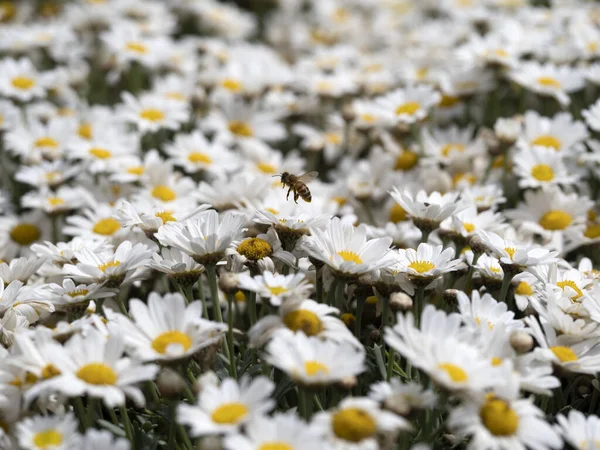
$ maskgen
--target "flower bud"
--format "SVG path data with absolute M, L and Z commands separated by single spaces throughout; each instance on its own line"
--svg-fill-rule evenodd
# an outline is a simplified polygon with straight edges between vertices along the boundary
M 235 294 L 239 290 L 238 285 L 238 276 L 236 273 L 228 272 L 222 272 L 219 277 L 219 288 L 226 294 Z
M 177 372 L 169 368 L 163 368 L 157 377 L 156 384 L 161 396 L 167 398 L 173 398 L 178 396 L 186 389 L 186 382 Z
M 411 309 L 413 305 L 413 301 L 411 297 L 406 294 L 402 292 L 393 292 L 390 297 L 390 307 L 393 312 L 402 312 L 407 311 Z
M 456 289 L 448 289 L 444 291 L 443 296 L 443 301 L 447 304 L 452 306 L 456 306 L 458 303 L 458 293 L 460 292 Z
M 510 336 L 510 343 L 513 348 L 517 353 L 521 354 L 529 352 L 533 348 L 534 344 L 533 337 L 529 334 L 525 332 L 521 331 L 514 331 Z
M 350 122 L 354 121 L 356 117 L 356 113 L 355 112 L 352 104 L 348 103 L 342 106 L 342 116 L 345 122 L 349 123 Z
M 473 252 L 473 253 L 477 253 L 481 254 L 487 252 L 488 248 L 484 241 L 480 236 L 476 235 L 473 235 L 469 240 L 469 245 Z
M 340 379 L 339 385 L 341 388 L 349 390 L 356 386 L 357 382 L 357 378 L 354 376 L 348 376 L 350 377 L 346 377 L 341 380 Z

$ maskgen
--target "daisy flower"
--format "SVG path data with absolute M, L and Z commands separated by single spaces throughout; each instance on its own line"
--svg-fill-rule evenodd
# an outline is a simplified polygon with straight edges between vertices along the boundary
M 518 267 L 524 269 L 534 266 L 544 264 L 549 264 L 556 261 L 556 256 L 558 252 L 549 250 L 545 248 L 528 245 L 518 244 L 510 240 L 506 240 L 495 233 L 481 230 L 477 234 L 482 240 L 491 253 L 498 258 L 501 264 Z
M 395 259 L 397 266 L 396 270 L 406 273 L 411 280 L 421 280 L 425 282 L 430 282 L 448 272 L 459 270 L 464 267 L 464 263 L 459 259 L 453 259 L 455 253 L 452 247 L 444 249 L 443 245 L 434 246 L 426 243 L 420 243 L 416 250 L 412 249 L 399 249 Z
M 227 252 L 230 256 L 238 259 L 240 263 L 246 264 L 250 267 L 258 267 L 261 272 L 267 270 L 274 271 L 274 264 L 273 259 L 277 259 L 285 264 L 293 267 L 296 263 L 296 257 L 291 253 L 283 250 L 281 242 L 276 231 L 270 227 L 266 234 L 259 234 L 255 237 L 243 239 L 235 248 L 231 248 Z
M 93 174 L 111 172 L 118 166 L 125 163 L 131 157 L 136 154 L 139 146 L 137 142 L 136 136 L 114 131 L 115 132 L 95 136 L 89 139 L 82 139 L 73 141 L 69 146 L 68 157 L 73 160 L 80 160 L 84 162 L 86 169 Z
M 340 382 L 345 379 L 356 376 L 365 370 L 365 353 L 346 341 L 336 342 L 329 340 L 324 341 L 317 337 L 309 337 L 302 333 L 297 333 L 287 330 L 279 330 L 267 344 L 265 360 L 270 364 L 284 372 L 297 383 L 304 386 L 326 386 Z
M 44 263 L 46 261 L 44 257 L 31 256 L 31 257 L 14 258 L 9 262 L 4 262 L 0 263 L 0 277 L 3 281 L 5 285 L 10 283 L 15 280 L 18 280 L 27 285 L 28 280 L 36 273 Z
M 256 416 L 245 425 L 245 433 L 230 434 L 223 439 L 224 450 L 250 450 L 275 448 L 281 448 L 297 450 L 311 450 L 315 448 L 322 448 L 323 443 L 320 431 L 314 427 L 309 426 L 293 412 L 275 414 L 273 417 L 261 416 Z
M 362 449 L 376 449 L 380 439 L 386 436 L 395 439 L 400 431 L 409 431 L 413 428 L 406 419 L 380 408 L 377 402 L 366 397 L 349 397 L 341 401 L 334 409 L 318 413 L 313 420 L 315 427 L 319 427 L 325 436 L 326 442 L 335 450 L 350 449 L 355 450 Z
M 362 226 L 356 227 L 347 223 L 343 223 L 339 218 L 335 217 L 328 222 L 327 230 L 311 229 L 311 236 L 302 237 L 302 248 L 312 257 L 325 263 L 338 275 L 344 277 L 355 277 L 390 265 L 392 260 L 389 254 L 389 249 L 392 239 L 388 237 L 384 237 L 366 241 L 366 227 Z
M 403 125 L 411 125 L 426 119 L 431 109 L 440 102 L 441 98 L 440 94 L 431 87 L 426 85 L 416 85 L 393 91 L 375 100 L 376 104 L 382 109 L 389 118 L 390 122 Z
M 27 102 L 33 99 L 44 98 L 51 82 L 52 78 L 49 73 L 39 73 L 30 60 L 26 58 L 22 58 L 18 60 L 10 58 L 5 58 L 0 63 L 0 72 L 2 75 L 0 78 L 0 93 L 7 97 L 12 98 L 20 102 Z
M 71 412 L 63 416 L 35 416 L 24 419 L 16 424 L 16 432 L 20 448 L 31 450 L 40 450 L 50 448 L 59 450 L 74 448 L 78 447 L 81 443 L 81 437 L 77 431 L 79 424 L 75 417 Z
M 275 388 L 274 383 L 263 375 L 252 380 L 245 375 L 239 382 L 231 378 L 227 378 L 218 385 L 207 385 L 202 390 L 195 405 L 180 404 L 177 409 L 177 422 L 189 426 L 192 436 L 200 436 L 224 434 L 231 434 L 237 431 L 241 425 L 251 421 L 254 417 L 261 417 L 274 408 L 275 402 L 270 398 Z
M 433 390 L 423 388 L 418 382 L 411 382 L 403 383 L 399 378 L 392 378 L 389 382 L 383 381 L 371 385 L 369 394 L 369 398 L 376 401 L 386 409 L 390 410 L 404 416 L 408 415 L 413 409 L 423 409 L 435 407 L 437 397 Z
M 147 67 L 157 67 L 162 60 L 165 59 L 165 43 L 164 38 L 147 36 L 142 34 L 137 28 L 129 25 L 121 25 L 117 26 L 112 26 L 110 30 L 101 34 L 100 38 L 110 54 L 116 56 L 116 62 L 121 69 L 127 69 L 131 63 L 135 62 Z
M 55 305 L 57 310 L 70 310 L 87 304 L 92 300 L 114 297 L 118 291 L 115 289 L 111 289 L 95 283 L 89 284 L 82 284 L 76 285 L 70 278 L 65 278 L 61 285 L 50 283 L 44 286 L 44 294 L 48 301 Z
M 572 100 L 568 95 L 583 88 L 584 82 L 583 76 L 580 70 L 566 66 L 556 66 L 550 63 L 542 64 L 535 62 L 527 62 L 518 66 L 510 72 L 509 76 L 515 82 L 526 89 L 543 96 L 550 96 L 555 98 L 559 102 L 561 106 L 568 106 Z
M 27 193 L 21 197 L 21 203 L 23 207 L 28 208 L 41 210 L 48 214 L 62 214 L 86 206 L 90 203 L 89 199 L 91 195 L 85 189 L 78 187 L 61 186 L 55 191 L 46 190 L 32 191 Z
M 570 113 L 566 112 L 559 113 L 552 117 L 544 117 L 535 111 L 527 111 L 524 116 L 523 123 L 522 136 L 518 139 L 517 144 L 520 148 L 528 148 L 538 146 L 550 148 L 558 152 L 576 148 L 588 137 L 588 133 L 584 124 L 579 121 L 575 121 Z M 565 157 L 573 158 L 568 152 Z
M 570 174 L 563 161 L 563 157 L 561 153 L 557 153 L 553 148 L 535 146 L 530 149 L 518 152 L 514 158 L 514 173 L 520 178 L 519 183 L 519 187 L 524 188 L 536 188 L 557 185 L 567 185 L 576 183 L 579 177 L 575 174 Z
M 261 275 L 257 275 L 253 277 L 245 273 L 239 274 L 238 279 L 239 288 L 255 292 L 261 297 L 268 298 L 271 305 L 278 307 L 284 302 L 287 302 L 290 297 L 304 298 L 308 292 L 312 289 L 311 285 L 306 281 L 303 273 L 284 275 L 268 271 L 264 271 Z
M 115 325 L 114 332 L 122 334 L 128 351 L 141 361 L 176 361 L 192 356 L 200 350 L 221 340 L 225 329 L 223 325 L 215 323 L 202 319 L 202 303 L 198 301 L 193 302 L 186 306 L 186 302 L 183 296 L 179 293 L 160 295 L 153 291 L 148 297 L 147 304 L 137 299 L 129 299 L 129 313 L 133 320 L 119 313 L 114 317 Z
M 156 253 L 152 254 L 152 259 L 149 263 L 151 268 L 159 272 L 167 274 L 168 278 L 175 280 L 181 287 L 187 287 L 196 283 L 204 270 L 204 267 L 194 261 L 192 257 L 178 249 L 174 248 L 163 247 L 160 254 Z
M 317 337 L 323 340 L 330 340 L 336 342 L 347 342 L 359 349 L 362 348 L 360 344 L 341 320 L 335 316 L 339 314 L 339 309 L 324 304 L 318 303 L 310 299 L 299 302 L 293 302 L 289 300 L 280 307 L 278 316 L 269 315 L 262 318 L 247 332 L 251 346 L 261 347 L 270 339 L 280 331 L 288 329 L 295 333 L 303 333 L 309 337 Z
M 499 231 L 504 227 L 502 214 L 487 210 L 479 212 L 476 206 L 472 205 L 454 214 L 449 218 L 444 220 L 440 225 L 441 230 L 447 231 L 453 234 L 459 235 L 464 238 L 468 238 L 474 235 L 480 229 L 491 231 Z
M 110 432 L 106 430 L 99 430 L 91 428 L 86 431 L 81 442 L 81 447 L 91 450 L 130 450 L 131 444 L 127 439 L 116 437 Z
M 591 415 L 587 416 L 578 410 L 572 409 L 567 415 L 561 414 L 557 415 L 556 419 L 557 423 L 554 428 L 573 449 L 580 450 L 592 450 L 595 443 L 600 442 L 600 418 L 595 415 Z
M 421 138 L 424 152 L 426 156 L 434 160 L 443 164 L 450 164 L 470 159 L 482 153 L 484 149 L 484 141 L 479 137 L 473 138 L 474 127 L 471 126 L 461 129 L 456 126 L 451 126 L 446 129 L 441 129 L 435 128 L 431 131 L 423 129 L 421 133 Z
M 123 92 L 122 97 L 123 103 L 120 107 L 120 115 L 126 122 L 134 124 L 140 133 L 154 133 L 161 129 L 178 130 L 184 122 L 188 121 L 189 115 L 187 105 L 176 102 L 170 102 L 162 97 L 151 94 L 145 94 L 138 98 L 127 92 Z
M 597 132 L 600 131 L 600 100 L 598 100 L 587 109 L 580 111 L 587 124 L 589 128 Z
M 108 204 L 94 204 L 92 208 L 87 208 L 82 211 L 82 215 L 72 215 L 66 218 L 67 225 L 62 229 L 64 234 L 72 236 L 80 236 L 84 238 L 98 240 L 104 240 L 117 239 L 124 236 L 127 230 L 123 229 L 120 223 L 116 218 L 115 207 Z
M 210 184 L 202 180 L 198 188 L 192 195 L 200 202 L 209 204 L 219 211 L 224 211 L 232 208 L 237 205 L 244 204 L 251 204 L 260 203 L 267 195 L 274 182 L 271 178 L 260 175 L 243 172 L 238 175 L 215 179 Z
M 476 330 L 482 327 L 486 326 L 491 330 L 500 325 L 509 331 L 517 329 L 523 328 L 524 324 L 520 321 L 514 319 L 515 313 L 509 310 L 506 303 L 497 301 L 489 294 L 480 295 L 478 291 L 474 290 L 471 295 L 471 300 L 464 292 L 460 291 L 457 297 L 459 311 L 467 325 Z
M 29 389 L 25 394 L 25 401 L 29 402 L 41 394 L 49 392 L 57 392 L 69 397 L 74 397 L 85 395 L 102 399 L 104 404 L 109 408 L 125 404 L 126 396 L 131 397 L 137 405 L 142 406 L 146 403 L 143 394 L 136 384 L 154 379 L 158 371 L 158 366 L 152 365 L 143 365 L 123 356 L 125 346 L 122 334 L 111 334 L 107 337 L 101 332 L 94 329 L 89 329 L 85 336 L 77 334 L 70 338 L 64 347 L 64 351 L 57 353 L 52 363 L 61 374 L 38 383 Z

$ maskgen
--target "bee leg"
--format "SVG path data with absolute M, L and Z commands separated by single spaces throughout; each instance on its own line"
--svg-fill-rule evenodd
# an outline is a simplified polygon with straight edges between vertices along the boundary
M 297 205 L 298 201 L 299 195 L 295 190 L 294 195 L 294 201 Z
M 291 186 L 288 190 L 286 197 L 286 201 L 289 200 L 289 196 L 292 189 Z

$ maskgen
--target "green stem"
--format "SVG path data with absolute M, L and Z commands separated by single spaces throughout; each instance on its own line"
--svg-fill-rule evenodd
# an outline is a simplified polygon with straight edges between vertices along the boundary
M 256 295 L 256 293 L 254 292 L 249 292 L 247 295 L 247 302 L 246 300 L 247 305 L 248 313 L 250 321 L 250 326 L 254 325 L 257 321 Z
M 326 301 L 326 305 L 333 306 L 335 300 L 336 288 L 338 281 L 337 279 L 334 279 L 331 284 L 327 293 Z
M 184 298 L 187 306 L 188 304 L 194 301 L 193 291 L 193 287 L 192 285 L 188 285 L 184 290 L 185 295 Z
M 233 327 L 233 319 L 234 313 L 233 308 L 234 296 L 230 292 L 227 296 L 228 302 L 228 328 L 227 343 L 229 350 L 229 359 L 230 363 L 229 372 L 230 376 L 237 380 L 237 370 L 234 350 Z
M 505 302 L 510 285 L 511 284 L 512 276 L 506 273 L 506 270 L 504 276 L 502 283 L 501 289 L 498 301 L 501 302 Z
M 89 397 L 88 401 L 87 422 L 89 426 L 93 426 L 95 424 L 96 418 L 96 411 L 98 402 L 98 398 Z
M 355 326 L 355 337 L 360 341 L 361 334 L 362 318 L 363 311 L 365 302 L 365 299 L 361 297 L 357 299 L 356 315 Z
M 85 414 L 85 409 L 83 404 L 82 397 L 75 397 L 74 400 L 74 406 L 76 410 L 76 411 L 84 430 L 86 430 L 89 428 L 88 417 L 86 413 Z
M 382 297 L 381 325 L 381 328 L 380 326 L 382 332 L 384 331 L 384 327 L 388 325 L 389 307 L 389 305 L 390 297 L 386 295 Z
M 469 270 L 466 277 L 465 284 L 465 291 L 469 296 L 472 290 L 472 279 L 474 272 L 475 266 L 481 254 L 480 252 L 474 252 L 473 260 L 469 268 Z
M 432 231 L 429 231 L 421 229 L 422 234 L 420 243 L 427 243 L 428 241 L 429 236 L 431 232 Z
M 419 285 L 416 290 L 415 303 L 413 308 L 415 315 L 415 323 L 418 328 L 420 325 L 421 317 L 424 307 L 424 298 L 425 286 Z
M 338 309 L 342 310 L 344 305 L 345 293 L 345 286 L 346 284 L 344 280 L 338 279 L 340 280 L 337 280 L 335 296 L 336 294 L 336 300 L 335 298 L 336 305 L 334 306 L 338 307 Z
M 202 302 L 203 308 L 203 316 L 205 319 L 209 319 L 207 305 L 206 299 L 203 286 L 202 275 L 198 278 L 197 286 L 199 292 L 199 296 Z
M 211 294 L 211 299 L 213 307 L 213 314 L 216 321 L 222 323 L 223 319 L 220 305 L 218 291 L 217 283 L 216 264 L 209 264 L 205 266 L 208 279 L 209 286 Z
M 395 361 L 395 350 L 390 347 L 387 354 L 388 357 L 387 366 L 386 380 L 389 382 L 391 379 L 393 371 L 393 369 Z
M 322 268 L 320 269 L 315 267 L 316 273 L 316 300 L 319 304 L 323 302 L 323 287 L 322 272 Z
M 189 437 L 184 428 L 182 425 L 178 425 L 177 429 L 181 439 L 186 449 L 187 450 L 193 450 L 194 448 Z
M 131 423 L 129 419 L 128 413 L 126 408 L 125 405 L 123 405 L 119 407 L 119 408 L 121 415 L 121 419 L 124 425 L 124 427 L 127 439 L 133 442 L 133 433 Z
M 176 414 L 176 402 L 172 401 L 169 404 L 169 415 L 171 422 L 169 428 L 168 439 L 168 443 L 167 448 L 171 449 L 175 448 L 175 438 L 177 429 Z
M 115 298 L 117 304 L 121 313 L 124 315 L 128 317 L 128 311 L 125 305 L 123 297 L 127 295 L 127 290 L 122 290 Z

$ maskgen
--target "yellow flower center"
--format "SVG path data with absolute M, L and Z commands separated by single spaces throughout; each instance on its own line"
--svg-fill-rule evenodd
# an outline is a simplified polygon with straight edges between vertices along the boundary
M 88 294 L 90 292 L 86 289 L 78 289 L 80 290 L 71 291 L 66 294 L 73 298 L 80 296 L 84 296 Z
M 550 181 L 554 179 L 554 172 L 551 166 L 544 164 L 538 164 L 534 166 L 531 171 L 531 174 L 536 180 L 541 181 Z
M 153 122 L 158 122 L 163 121 L 165 117 L 164 113 L 160 110 L 155 108 L 147 108 L 149 109 L 145 109 L 140 112 L 140 117 L 143 119 Z
M 438 366 L 438 368 L 444 370 L 448 375 L 453 382 L 458 383 L 462 383 L 468 381 L 468 376 L 466 372 L 461 368 L 453 364 L 449 363 L 443 363 Z
M 372 114 L 364 113 L 365 114 L 360 114 L 359 118 L 364 122 L 369 123 L 373 123 L 375 122 L 377 118 L 376 116 Z
M 408 266 L 408 268 L 412 269 L 419 273 L 424 273 L 429 271 L 435 268 L 435 264 L 429 261 L 412 261 Z
M 57 148 L 59 144 L 58 141 L 50 137 L 46 136 L 38 139 L 34 142 L 35 147 L 44 147 Z
M 238 247 L 237 250 L 240 254 L 252 261 L 257 261 L 264 258 L 269 256 L 273 254 L 273 249 L 270 243 L 263 239 L 259 238 L 248 238 L 241 242 Z
M 10 236 L 12 240 L 22 246 L 26 246 L 40 239 L 41 235 L 41 231 L 36 225 L 28 223 L 21 223 L 12 228 L 10 232 Z
M 99 269 L 103 272 L 105 272 L 108 268 L 112 267 L 116 267 L 120 266 L 120 261 L 111 261 L 104 264 L 98 266 Z
M 131 42 L 127 42 L 125 48 L 129 51 L 139 54 L 145 54 L 149 51 L 148 50 L 147 46 L 146 46 L 141 43 L 137 42 L 133 42 L 129 41 Z
M 421 105 L 417 102 L 408 102 L 398 106 L 395 110 L 395 114 L 398 115 L 413 115 L 418 111 L 421 109 Z
M 411 151 L 403 150 L 397 157 L 395 163 L 394 170 L 400 170 L 407 171 L 411 169 L 417 165 L 419 160 L 419 155 Z
M 502 358 L 496 357 L 492 357 L 491 364 L 495 367 L 500 366 L 503 362 Z
M 327 132 L 329 133 L 325 133 L 325 138 L 327 142 L 334 145 L 337 145 L 341 144 L 342 140 L 341 136 L 339 134 L 331 132 Z
M 473 223 L 463 222 L 463 228 L 464 228 L 466 232 L 471 233 L 475 230 L 476 227 L 475 226 Z
M 544 229 L 553 231 L 558 230 L 563 230 L 571 224 L 573 220 L 572 216 L 566 212 L 562 210 L 551 210 L 545 214 L 540 218 L 539 223 Z
M 461 144 L 452 143 L 446 145 L 441 149 L 441 153 L 444 157 L 448 157 L 450 153 L 454 152 L 458 152 L 460 153 L 464 152 L 465 148 L 465 146 Z
M 356 264 L 362 264 L 363 262 L 361 258 L 354 252 L 346 250 L 343 250 L 336 253 L 342 258 L 344 262 L 353 262 Z
M 559 89 L 561 88 L 561 84 L 559 81 L 552 77 L 546 76 L 541 76 L 543 77 L 538 77 L 537 81 L 540 86 Z
M 156 352 L 161 354 L 165 354 L 168 346 L 175 345 L 183 347 L 183 351 L 187 351 L 191 347 L 192 343 L 190 337 L 186 334 L 176 330 L 172 330 L 161 334 L 155 338 L 152 342 L 152 347 Z
M 573 300 L 577 300 L 583 296 L 583 292 L 581 290 L 576 284 L 574 281 L 570 280 L 565 280 L 563 281 L 557 282 L 557 285 L 563 290 L 567 287 L 568 287 L 575 291 L 576 293 L 571 299 Z
M 372 416 L 367 412 L 359 408 L 345 408 L 335 413 L 332 418 L 332 427 L 334 432 L 337 437 L 347 441 L 357 443 L 372 437 L 376 434 L 377 428 L 376 422 Z
M 240 121 L 232 121 L 228 123 L 228 128 L 230 132 L 238 136 L 245 137 L 252 137 L 254 133 L 253 132 L 251 127 L 247 123 Z
M 563 346 L 557 346 L 549 348 L 553 354 L 562 362 L 569 362 L 578 360 L 577 356 L 571 348 Z
M 235 424 L 241 421 L 248 413 L 248 408 L 242 403 L 233 402 L 223 404 L 214 410 L 211 417 L 213 421 L 219 424 Z
M 511 436 L 517 431 L 519 423 L 519 418 L 517 413 L 512 409 L 511 409 L 509 404 L 502 400 L 492 397 L 486 401 L 480 410 L 480 417 L 485 427 L 495 436 Z
M 513 259 L 514 255 L 516 251 L 516 249 L 514 248 L 508 247 L 504 248 L 504 249 L 511 259 Z
M 531 141 L 531 144 L 534 145 L 548 147 L 558 150 L 561 148 L 561 141 L 555 137 L 551 135 L 541 135 Z
M 133 175 L 142 175 L 145 171 L 144 167 L 142 166 L 135 166 L 127 169 L 127 173 Z
M 246 296 L 243 291 L 239 290 L 235 293 L 234 298 L 236 302 L 245 302 L 246 300 Z
M 23 76 L 17 76 L 11 80 L 11 83 L 14 88 L 22 90 L 28 90 L 34 87 L 36 84 L 35 80 L 29 77 Z
M 529 296 L 533 294 L 533 290 L 531 286 L 526 282 L 525 281 L 521 281 L 515 290 L 515 294 L 520 295 Z
M 49 205 L 55 207 L 60 206 L 65 204 L 65 200 L 63 198 L 57 197 L 49 197 L 48 200 Z
M 266 442 L 259 446 L 257 450 L 294 450 L 294 447 L 284 442 L 277 441 L 274 441 L 270 442 Z
M 155 213 L 155 217 L 157 217 L 161 219 L 163 223 L 171 222 L 172 221 L 176 221 L 175 217 L 174 217 L 170 211 L 161 211 L 163 212 L 159 212 Z
M 351 327 L 354 323 L 356 319 L 353 313 L 344 313 L 340 316 L 340 319 L 347 327 Z
M 111 157 L 112 155 L 111 151 L 107 149 L 98 147 L 93 147 L 89 149 L 89 154 L 99 159 L 107 159 Z
M 265 210 L 273 214 L 274 215 L 280 214 L 279 213 L 279 211 L 273 208 L 265 208 Z
M 274 296 L 280 295 L 284 293 L 289 292 L 289 289 L 286 288 L 281 286 L 269 286 L 268 289 Z
M 319 334 L 323 331 L 324 327 L 322 322 L 316 314 L 308 310 L 298 309 L 286 314 L 283 319 L 285 326 L 295 332 L 301 331 L 308 336 L 315 336 Z
M 378 297 L 375 295 L 371 295 L 373 296 L 368 296 L 366 299 L 366 304 L 372 305 L 376 305 L 378 302 Z
M 459 103 L 460 99 L 460 98 L 456 96 L 442 95 L 442 97 L 439 106 L 441 108 L 450 108 L 454 106 Z
M 403 207 L 398 204 L 396 204 L 390 209 L 389 216 L 389 221 L 395 223 L 401 222 L 406 220 L 407 218 L 407 214 Z
M 152 191 L 152 196 L 155 198 L 166 202 L 176 200 L 177 196 L 176 192 L 167 186 L 165 185 L 157 185 Z
M 47 429 L 40 432 L 35 433 L 33 437 L 33 442 L 36 447 L 41 449 L 52 448 L 56 447 L 61 445 L 63 441 L 63 435 L 58 430 L 54 429 Z
M 277 169 L 275 165 L 268 163 L 264 162 L 260 162 L 255 166 L 262 172 L 268 174 L 272 174 L 276 173 Z
M 41 375 L 43 379 L 49 379 L 57 376 L 61 374 L 60 370 L 56 368 L 53 364 L 47 364 L 42 370 Z
M 83 138 L 89 140 L 93 137 L 93 132 L 92 125 L 88 123 L 84 123 L 79 126 L 78 133 L 78 135 Z
M 77 377 L 89 384 L 98 385 L 115 385 L 118 377 L 115 371 L 107 365 L 102 363 L 91 363 L 81 366 L 76 373 Z
M 164 96 L 172 100 L 183 101 L 187 100 L 186 99 L 186 98 L 182 93 L 178 92 L 167 92 Z
M 600 237 L 600 224 L 595 224 L 591 225 L 588 225 L 584 233 L 584 236 L 590 239 L 594 239 Z
M 118 231 L 121 227 L 120 223 L 116 219 L 112 218 L 105 218 L 99 220 L 94 226 L 92 230 L 94 233 L 106 236 L 112 235 Z
M 314 376 L 320 374 L 329 374 L 329 368 L 324 364 L 320 362 L 316 361 L 307 361 L 304 363 L 305 371 L 308 376 Z
M 243 88 L 243 84 L 240 82 L 236 80 L 229 78 L 222 80 L 221 85 L 223 88 L 236 93 L 241 92 Z
M 29 385 L 34 383 L 38 381 L 38 379 L 35 375 L 30 372 L 26 372 L 24 381 L 25 385 Z M 17 377 L 8 383 L 11 385 L 17 387 L 22 387 L 23 385 L 23 381 L 21 377 Z
M 212 163 L 212 158 L 209 157 L 206 153 L 198 152 L 191 152 L 188 156 L 188 160 L 193 163 L 197 163 L 210 164 Z

